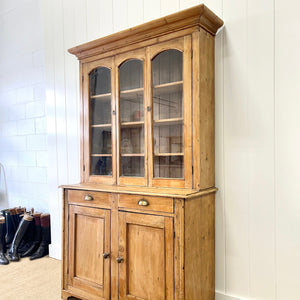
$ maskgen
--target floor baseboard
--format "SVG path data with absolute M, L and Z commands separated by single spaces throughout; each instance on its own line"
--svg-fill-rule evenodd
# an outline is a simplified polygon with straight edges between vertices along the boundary
M 51 258 L 55 258 L 56 259 L 61 260 L 61 246 L 57 244 L 50 244 L 49 247 L 49 255 Z
M 215 295 L 215 300 L 243 300 L 240 298 L 238 298 L 226 295 L 219 292 L 216 292 Z

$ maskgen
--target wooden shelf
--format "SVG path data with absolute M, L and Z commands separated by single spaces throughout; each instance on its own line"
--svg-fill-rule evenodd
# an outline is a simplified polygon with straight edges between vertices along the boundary
M 144 154 L 140 153 L 134 153 L 130 154 L 121 154 L 121 157 L 144 157 Z
M 112 126 L 111 124 L 99 124 L 95 125 L 91 125 L 91 128 L 108 128 Z
M 155 153 L 154 156 L 184 156 L 184 153 Z
M 101 94 L 90 96 L 91 99 L 100 100 L 104 100 L 108 101 L 106 100 L 111 100 L 111 93 L 107 93 L 105 94 Z
M 177 81 L 175 82 L 174 82 L 158 85 L 153 86 L 153 97 L 156 97 L 162 94 L 169 94 L 179 92 L 183 90 L 183 81 Z
M 132 89 L 128 90 L 120 91 L 120 100 L 128 100 L 136 102 L 142 102 L 143 100 L 143 98 L 141 100 L 135 99 L 138 97 L 143 97 L 144 94 L 144 88 L 135 88 L 137 89 Z
M 170 125 L 183 124 L 183 120 L 185 119 L 182 118 L 172 118 L 168 119 L 163 119 L 157 120 L 153 120 L 154 125 L 158 126 L 161 125 Z
M 91 154 L 92 157 L 112 157 L 112 154 Z
M 131 127 L 140 127 L 144 125 L 144 121 L 135 121 L 131 122 L 125 122 L 121 123 L 121 127 L 128 127 L 126 128 Z

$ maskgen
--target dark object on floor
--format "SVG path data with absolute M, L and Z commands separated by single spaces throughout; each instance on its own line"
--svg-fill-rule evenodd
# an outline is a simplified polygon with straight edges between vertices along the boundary
M 33 219 L 33 217 L 27 214 L 25 214 L 23 218 L 20 222 L 19 226 L 16 232 L 10 248 L 8 252 L 8 256 L 9 260 L 14 261 L 19 261 L 20 258 L 18 252 L 18 248 L 22 239 L 28 228 Z
M 31 256 L 38 248 L 41 242 L 41 213 L 35 213 L 33 214 L 34 222 L 32 222 L 33 228 L 32 233 L 33 231 L 33 236 L 31 240 L 25 244 L 24 250 L 23 248 L 20 256 L 23 257 Z
M 3 265 L 7 265 L 9 262 L 5 255 L 6 250 L 5 247 L 5 238 L 4 234 L 5 222 L 5 218 L 1 216 L 0 219 L 0 264 Z
M 12 244 L 11 243 L 14 237 L 16 230 L 16 226 L 14 222 L 13 218 L 10 213 L 10 211 L 11 210 L 7 209 L 3 211 L 5 219 L 6 230 L 5 241 L 6 245 Z
M 32 260 L 43 257 L 49 253 L 49 245 L 51 242 L 50 220 L 50 214 L 42 214 L 40 218 L 41 222 L 41 229 L 42 239 L 40 244 L 38 248 L 34 254 L 30 257 L 30 260 Z

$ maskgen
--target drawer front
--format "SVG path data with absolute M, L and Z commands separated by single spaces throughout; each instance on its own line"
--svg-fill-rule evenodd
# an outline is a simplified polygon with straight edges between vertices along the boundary
M 68 203 L 71 204 L 81 204 L 87 206 L 99 206 L 110 207 L 111 205 L 111 201 L 110 194 L 106 193 L 92 191 L 84 190 L 68 190 Z
M 173 200 L 172 198 L 162 197 L 156 197 L 139 195 L 121 194 L 119 196 L 119 207 L 121 208 L 125 208 L 146 211 L 155 211 L 162 212 L 173 213 Z

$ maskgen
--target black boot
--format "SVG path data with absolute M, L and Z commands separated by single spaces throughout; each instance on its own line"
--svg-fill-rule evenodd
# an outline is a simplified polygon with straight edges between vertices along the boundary
M 20 256 L 23 257 L 31 256 L 38 248 L 41 242 L 41 221 L 40 216 L 41 218 L 41 213 L 35 213 L 33 214 L 34 220 L 34 226 L 33 233 L 33 237 L 32 241 L 27 243 L 28 247 L 26 249 L 25 246 L 23 252 L 22 250 Z
M 6 250 L 5 247 L 5 238 L 4 234 L 5 222 L 5 218 L 1 216 L 0 219 L 0 264 L 3 265 L 7 265 L 9 262 L 5 255 Z
M 6 232 L 5 239 L 6 245 L 12 244 L 11 243 L 14 237 L 16 230 L 15 224 L 9 210 L 7 209 L 8 210 L 4 210 L 5 221 L 6 227 Z
M 48 254 L 49 254 L 49 245 L 51 242 L 50 220 L 50 215 L 48 214 L 42 214 L 40 218 L 41 220 L 41 224 L 42 240 L 40 244 L 38 249 L 36 251 L 30 258 L 30 260 L 32 260 L 43 257 Z
M 19 225 L 8 253 L 9 260 L 14 261 L 19 261 L 19 259 L 18 248 L 21 241 L 28 228 L 29 225 L 32 221 L 33 217 L 27 214 L 25 214 Z

